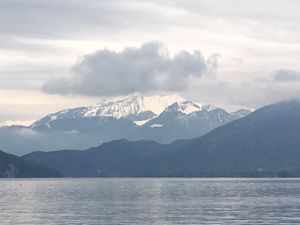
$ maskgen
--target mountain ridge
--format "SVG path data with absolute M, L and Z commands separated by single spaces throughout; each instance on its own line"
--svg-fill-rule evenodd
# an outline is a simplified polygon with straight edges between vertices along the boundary
M 270 177 L 300 176 L 300 140 L 299 136 L 300 130 L 300 101 L 290 101 L 267 106 L 257 110 L 248 116 L 234 121 L 216 129 L 201 137 L 189 140 L 176 141 L 170 144 L 161 144 L 151 141 L 139 141 L 133 142 L 126 140 L 112 141 L 84 151 L 63 151 L 36 153 L 31 153 L 23 157 L 28 160 L 43 164 L 52 168 L 56 168 L 66 176 L 117 177 L 131 176 L 136 177 L 216 177 Z
M 113 99 L 103 100 L 93 105 L 85 107 L 78 107 L 69 109 L 65 109 L 48 115 L 44 117 L 30 125 L 31 128 L 38 126 L 40 122 L 53 121 L 63 117 L 83 118 L 98 117 L 109 117 L 117 119 L 128 119 L 134 122 L 136 121 L 147 120 L 152 119 L 160 114 L 171 106 L 177 103 L 177 110 L 179 110 L 185 114 L 188 114 L 193 112 L 202 110 L 209 111 L 215 108 L 214 106 L 195 103 L 184 98 L 176 94 L 172 95 L 158 96 L 159 95 L 150 96 L 146 96 L 133 94 L 122 98 L 117 98 Z M 139 118 L 137 117 L 144 113 L 144 118 Z M 143 125 L 142 123 L 137 125 Z
M 0 147 L 11 153 L 21 155 L 29 152 L 38 150 L 69 149 L 85 149 L 111 140 L 115 140 L 125 138 L 132 141 L 139 140 L 152 140 L 161 143 L 170 143 L 178 139 L 188 139 L 198 137 L 218 127 L 249 114 L 249 110 L 241 110 L 233 113 L 229 113 L 222 109 L 210 105 L 198 104 L 185 99 L 179 95 L 159 96 L 142 96 L 131 95 L 113 100 L 105 100 L 93 106 L 72 108 L 60 111 L 56 113 L 52 113 L 38 120 L 29 127 L 20 126 L 6 127 L 0 128 Z

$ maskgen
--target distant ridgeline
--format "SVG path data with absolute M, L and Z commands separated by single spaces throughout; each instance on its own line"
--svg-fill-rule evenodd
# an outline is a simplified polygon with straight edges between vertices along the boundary
M 74 177 L 196 177 L 207 177 L 224 176 L 237 177 L 241 176 L 250 177 L 281 176 L 300 176 L 300 102 L 295 100 L 283 102 L 267 106 L 257 110 L 246 117 L 236 120 L 218 128 L 199 138 L 174 142 L 170 144 L 161 144 L 151 141 L 137 141 L 133 142 L 125 140 L 112 141 L 84 151 L 72 151 L 68 150 L 49 152 L 35 152 L 22 156 L 24 160 L 30 161 L 58 171 L 65 176 Z
M 149 96 L 131 95 L 123 98 L 110 100 L 104 100 L 97 104 L 89 107 L 83 107 L 65 110 L 45 116 L 28 127 L 21 126 L 5 127 L 0 127 L 0 148 L 10 153 L 20 155 L 39 150 L 48 151 L 60 149 L 85 149 L 96 146 L 112 140 L 125 139 L 133 141 L 144 140 L 150 140 L 165 144 L 180 139 L 189 139 L 199 137 L 218 127 L 230 122 L 248 115 L 250 110 L 239 110 L 235 112 L 229 113 L 222 109 L 214 107 L 211 105 L 199 104 L 189 101 L 178 95 L 158 96 Z

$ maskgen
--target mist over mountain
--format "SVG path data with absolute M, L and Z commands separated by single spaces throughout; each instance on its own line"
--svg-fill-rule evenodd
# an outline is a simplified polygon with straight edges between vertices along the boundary
M 161 143 L 170 143 L 178 139 L 186 139 L 198 137 L 203 135 L 217 127 L 221 126 L 232 121 L 243 117 L 249 114 L 250 110 L 239 110 L 230 114 L 223 109 L 208 105 L 195 103 L 184 98 L 178 95 L 155 96 L 130 95 L 122 98 L 104 100 L 95 105 L 86 107 L 80 107 L 72 109 L 67 109 L 54 113 L 48 115 L 38 120 L 31 125 L 27 127 L 16 126 L 0 128 L 0 146 L 7 151 L 13 153 L 20 155 L 34 151 L 43 150 L 72 149 L 84 149 L 95 146 L 108 141 L 120 139 L 127 139 L 132 141 L 143 140 L 152 140 Z
M 294 100 L 271 105 L 261 108 L 247 116 L 220 127 L 201 137 L 189 140 L 176 141 L 170 144 L 159 144 L 152 141 L 140 141 L 132 142 L 125 140 L 114 141 L 102 144 L 98 147 L 83 151 L 34 152 L 23 157 L 23 158 L 57 170 L 66 176 L 110 177 L 119 176 L 178 176 L 182 177 L 191 176 L 201 177 L 214 176 L 300 176 L 300 140 L 299 136 L 300 130 L 300 101 Z

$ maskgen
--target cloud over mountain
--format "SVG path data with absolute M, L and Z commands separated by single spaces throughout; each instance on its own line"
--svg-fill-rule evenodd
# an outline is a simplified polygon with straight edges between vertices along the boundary
M 128 47 L 119 52 L 103 49 L 92 54 L 86 55 L 75 65 L 70 69 L 70 78 L 54 79 L 48 82 L 43 86 L 43 90 L 48 93 L 59 94 L 74 94 L 94 96 L 108 96 L 128 94 L 134 92 L 140 92 L 144 93 L 154 91 L 180 91 L 186 89 L 189 83 L 198 78 L 213 73 L 217 66 L 218 54 L 214 54 L 206 60 L 203 56 L 200 51 L 189 52 L 184 50 L 177 53 L 173 56 L 170 55 L 168 50 L 161 44 L 157 42 L 148 42 L 138 48 L 134 47 Z

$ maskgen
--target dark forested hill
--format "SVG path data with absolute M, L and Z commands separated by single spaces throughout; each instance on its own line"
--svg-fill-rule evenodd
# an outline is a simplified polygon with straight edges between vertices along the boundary
M 43 166 L 38 165 L 35 163 L 26 161 L 19 157 L 0 151 L 0 177 L 9 177 L 13 178 L 14 177 L 18 178 L 33 177 L 61 177 L 61 174 L 52 169 L 49 169 Z

